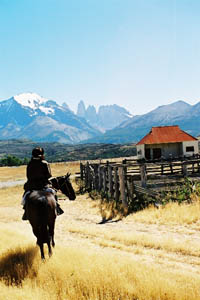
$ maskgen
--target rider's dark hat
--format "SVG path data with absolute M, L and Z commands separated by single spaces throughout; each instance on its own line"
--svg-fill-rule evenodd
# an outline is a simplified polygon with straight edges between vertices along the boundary
M 35 157 L 42 157 L 44 154 L 44 149 L 40 147 L 37 147 L 33 149 L 32 152 L 32 156 Z

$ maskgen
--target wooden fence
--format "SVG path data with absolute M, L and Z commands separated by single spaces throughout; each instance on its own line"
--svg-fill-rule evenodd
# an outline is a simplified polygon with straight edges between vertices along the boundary
M 161 162 L 151 163 L 140 163 L 135 160 L 125 160 L 120 163 L 115 162 L 97 163 L 88 162 L 84 164 L 80 162 L 80 177 L 84 184 L 84 189 L 90 191 L 95 190 L 102 194 L 108 198 L 115 199 L 115 201 L 121 200 L 122 204 L 126 207 L 129 201 L 133 201 L 133 199 L 138 198 L 142 194 L 146 194 L 154 198 L 159 198 L 161 191 L 172 188 L 173 186 L 178 184 L 182 181 L 184 177 L 196 177 L 200 176 L 200 159 L 196 159 L 194 160 Z

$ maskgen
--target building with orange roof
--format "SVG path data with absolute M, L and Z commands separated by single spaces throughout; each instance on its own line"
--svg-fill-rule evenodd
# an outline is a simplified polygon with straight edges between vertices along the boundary
M 136 144 L 137 150 L 137 156 L 139 160 L 143 158 L 147 159 L 158 159 L 162 158 L 167 159 L 177 157 L 192 156 L 199 153 L 198 143 L 198 139 L 194 137 L 182 130 L 176 125 L 171 126 L 166 126 L 152 127 L 151 131 L 145 136 Z

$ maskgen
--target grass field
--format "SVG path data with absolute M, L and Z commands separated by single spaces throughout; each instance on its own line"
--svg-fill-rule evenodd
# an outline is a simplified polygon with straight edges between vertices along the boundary
M 28 222 L 20 221 L 23 211 L 20 204 L 23 191 L 23 185 L 0 188 L 0 292 L 0 299 L 22 299 L 73 300 L 77 299 L 100 300 L 194 300 L 200 299 L 200 236 L 199 232 L 200 226 L 199 218 L 200 212 L 200 203 L 197 196 L 192 204 L 179 205 L 175 203 L 170 203 L 161 209 L 149 208 L 137 213 L 130 215 L 122 220 L 116 219 L 104 224 L 99 224 L 101 220 L 100 205 L 98 201 L 91 200 L 87 195 L 78 195 L 76 201 L 72 202 L 60 196 L 60 204 L 66 213 L 56 219 L 55 239 L 56 245 L 51 258 L 47 258 L 45 262 L 41 261 L 39 251 L 35 244 L 36 240 L 32 233 L 31 228 Z M 25 166 L 16 168 L 0 168 L 0 175 L 1 181 L 13 181 L 25 179 Z M 59 163 L 51 165 L 52 175 L 57 176 L 70 172 L 74 174 L 79 171 L 79 163 Z M 74 180 L 72 180 L 74 187 L 76 188 Z

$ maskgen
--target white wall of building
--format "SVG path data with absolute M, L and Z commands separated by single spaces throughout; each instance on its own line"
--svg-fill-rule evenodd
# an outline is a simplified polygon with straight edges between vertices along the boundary
M 142 145 L 138 145 L 136 146 L 137 150 L 137 159 L 141 159 L 145 157 L 145 146 L 143 143 Z
M 198 154 L 199 152 L 198 145 L 198 141 L 186 141 L 182 143 L 183 151 L 183 155 L 186 156 L 192 156 L 194 154 Z M 189 149 L 189 147 L 193 147 L 194 151 L 188 151 Z

